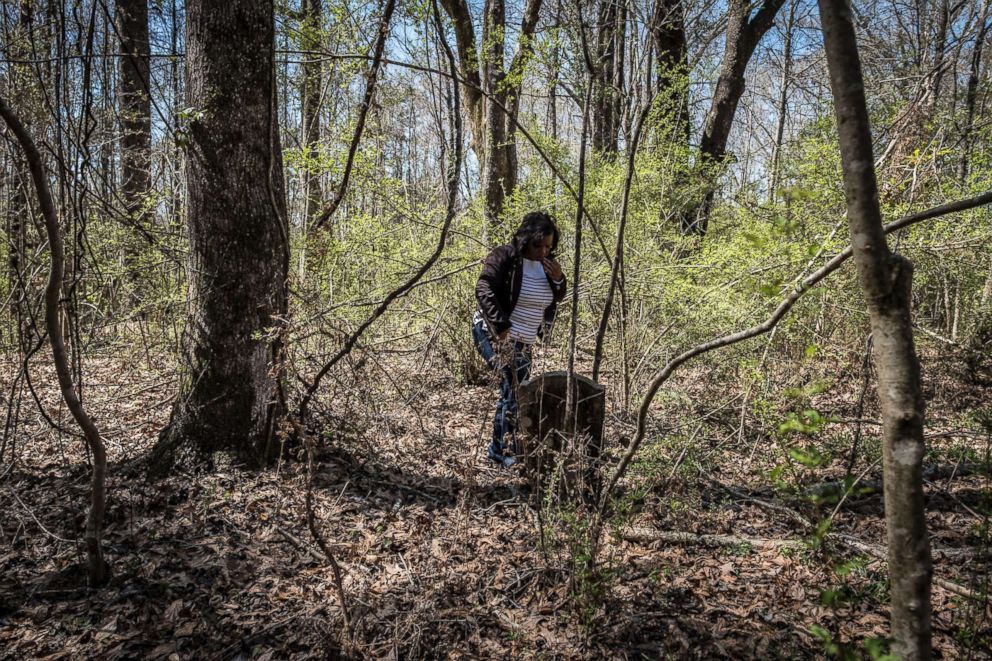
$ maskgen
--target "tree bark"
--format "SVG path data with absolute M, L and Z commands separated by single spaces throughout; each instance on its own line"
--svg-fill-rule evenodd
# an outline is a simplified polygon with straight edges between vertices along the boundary
M 715 179 L 716 175 L 712 170 L 720 168 L 724 161 L 727 143 L 738 105 L 745 88 L 745 74 L 747 66 L 760 40 L 773 24 L 775 16 L 785 0 L 764 0 L 756 14 L 749 20 L 750 2 L 746 0 L 730 0 L 728 8 L 728 21 L 725 50 L 715 91 L 705 122 L 700 144 L 700 165 L 707 170 L 706 175 Z M 682 221 L 683 234 L 705 235 L 715 197 L 715 185 L 710 184 L 699 206 L 684 215 Z
M 187 4 L 187 104 L 196 109 L 189 126 L 187 181 L 189 193 L 187 220 L 190 244 L 188 323 L 183 337 L 184 373 L 168 427 L 162 433 L 150 461 L 153 475 L 169 469 L 181 449 L 234 451 L 251 465 L 260 465 L 274 455 L 273 430 L 284 404 L 279 403 L 277 370 L 279 325 L 287 307 L 288 241 L 274 74 L 274 21 L 272 0 L 231 0 L 219 5 L 202 0 L 193 0 Z
M 505 40 L 506 22 L 505 0 L 486 0 L 483 12 L 483 49 L 478 49 L 470 11 L 466 0 L 440 0 L 454 27 L 459 69 L 472 136 L 471 146 L 480 165 L 487 223 L 490 228 L 498 223 L 506 198 L 515 189 L 517 181 L 516 122 L 519 111 L 519 98 L 525 64 L 533 52 L 533 40 L 543 0 L 526 0 L 515 52 L 508 66 Z
M 787 110 L 789 87 L 791 80 L 792 54 L 792 36 L 795 20 L 795 16 L 798 3 L 794 1 L 789 4 L 789 11 L 786 23 L 783 45 L 783 67 L 778 100 L 775 139 L 773 149 L 768 198 L 773 201 L 779 182 L 779 173 Z
M 485 196 L 485 215 L 488 227 L 496 226 L 506 198 L 512 188 L 509 176 L 506 149 L 506 122 L 503 111 L 490 101 L 486 106 L 486 119 L 484 153 L 482 164 L 482 185 Z M 501 88 L 506 75 L 504 68 L 505 48 L 505 0 L 486 0 L 484 9 L 482 75 L 486 92 L 494 97 L 505 106 L 506 92 Z
M 969 71 L 969 77 L 966 85 L 965 114 L 966 118 L 962 136 L 961 156 L 958 167 L 958 179 L 963 187 L 966 183 L 969 171 L 970 156 L 974 140 L 973 134 L 974 128 L 974 122 L 980 77 L 983 47 L 990 28 L 990 24 L 988 19 L 990 4 L 989 0 L 985 0 L 979 20 L 977 36 L 973 48 Z
M 301 91 L 302 113 L 302 138 L 308 159 L 318 159 L 318 154 L 321 125 L 320 116 L 321 82 L 321 62 L 319 56 L 321 44 L 321 25 L 322 5 L 321 0 L 302 0 L 302 46 L 306 53 L 303 66 Z M 304 187 L 305 191 L 304 212 L 304 228 L 321 209 L 322 193 L 317 168 L 310 166 L 309 161 L 304 171 Z
M 931 658 L 930 598 L 932 563 L 925 519 L 922 476 L 924 403 L 920 383 L 920 368 L 914 346 L 911 319 L 911 289 L 912 265 L 908 260 L 889 251 L 881 219 L 869 122 L 851 8 L 844 0 L 819 0 L 831 86 L 835 101 L 850 232 L 860 282 L 868 304 L 878 376 L 878 393 L 882 409 L 884 492 L 891 594 L 891 629 L 895 652 L 907 661 Z
M 596 42 L 596 56 L 593 82 L 594 92 L 592 107 L 592 148 L 595 153 L 610 158 L 616 154 L 618 149 L 618 136 L 620 125 L 621 93 L 623 69 L 624 42 L 626 23 L 622 6 L 623 0 L 601 0 L 599 9 Z
M 9 188 L 11 195 L 8 212 L 8 277 L 11 289 L 10 304 L 11 319 L 15 322 L 15 333 L 19 349 L 23 354 L 30 350 L 31 321 L 26 309 L 29 299 L 28 284 L 22 271 L 33 248 L 29 239 L 32 211 L 27 192 L 28 183 L 26 163 L 16 156 L 12 158 Z M 30 131 L 31 127 L 30 115 L 35 111 L 37 83 L 32 79 L 32 73 L 28 65 L 18 63 L 10 66 L 8 80 L 10 86 L 9 93 L 17 95 L 27 112 L 21 115 L 25 130 Z M 18 6 L 17 30 L 8 46 L 14 59 L 28 59 L 31 51 L 30 39 L 34 13 L 32 0 L 21 0 Z
M 651 37 L 656 59 L 656 71 L 655 78 L 657 102 L 661 103 L 664 111 L 663 116 L 668 120 L 665 133 L 679 140 L 684 146 L 688 146 L 690 137 L 688 97 L 685 78 L 688 73 L 688 53 L 685 28 L 684 7 L 681 0 L 656 0 L 653 8 L 650 27 Z
M 471 130 L 471 146 L 480 164 L 484 161 L 483 153 L 484 149 L 483 144 L 485 133 L 485 101 L 480 73 L 479 55 L 471 13 L 466 0 L 441 0 L 441 4 L 452 22 L 455 33 L 459 70 L 459 75 L 464 82 L 462 88 Z
M 147 0 L 117 0 L 117 21 L 120 38 L 119 85 L 122 139 L 121 164 L 122 192 L 127 212 L 134 221 L 144 225 L 147 216 L 146 201 L 151 186 L 151 102 L 149 94 L 150 54 Z

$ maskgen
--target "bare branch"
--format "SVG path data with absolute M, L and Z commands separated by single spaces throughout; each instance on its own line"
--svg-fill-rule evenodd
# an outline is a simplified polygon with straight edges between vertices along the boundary
M 312 226 L 311 231 L 317 231 L 336 211 L 346 194 L 356 154 L 364 132 L 368 113 L 370 108 L 383 58 L 384 47 L 389 35 L 391 18 L 395 8 L 396 0 L 387 0 L 380 23 L 371 64 L 366 76 L 366 91 L 358 115 L 357 123 L 349 149 L 344 171 L 340 182 L 334 197 L 317 218 Z
M 91 500 L 86 522 L 85 539 L 87 548 L 89 580 L 93 586 L 102 584 L 108 578 L 102 548 L 102 533 L 105 503 L 106 450 L 97 427 L 84 409 L 73 382 L 60 320 L 62 283 L 64 275 L 64 245 L 42 158 L 33 140 L 18 118 L 7 105 L 4 98 L 0 96 L 0 115 L 17 139 L 26 157 L 35 187 L 49 242 L 51 267 L 45 294 L 45 319 L 61 394 L 73 417 L 82 429 L 93 456 L 93 469 L 91 479 Z
M 802 280 L 764 322 L 746 329 L 708 341 L 685 351 L 668 362 L 650 384 L 639 409 L 637 431 L 634 438 L 602 493 L 599 511 L 604 511 L 610 497 L 618 482 L 625 474 L 631 461 L 645 438 L 647 418 L 652 400 L 661 386 L 681 365 L 699 355 L 755 337 L 771 331 L 801 297 L 822 280 L 839 268 L 853 253 L 850 245 L 829 260 L 825 265 Z M 883 230 L 888 234 L 922 221 L 992 203 L 992 189 L 978 196 L 940 206 L 907 216 L 886 225 Z
M 426 262 L 405 282 L 386 296 L 373 313 L 349 336 L 340 350 L 319 371 L 303 396 L 298 409 L 298 416 L 301 422 L 305 422 L 308 406 L 319 387 L 324 376 L 344 357 L 349 354 L 363 333 L 380 317 L 384 314 L 393 301 L 409 292 L 431 268 L 442 254 L 455 213 L 458 190 L 459 175 L 463 157 L 463 131 L 462 127 L 460 94 L 457 84 L 453 88 L 453 103 L 452 114 L 455 134 L 452 139 L 453 153 L 448 175 L 448 193 L 445 217 L 435 250 Z M 439 38 L 447 53 L 452 77 L 457 65 L 442 33 Z

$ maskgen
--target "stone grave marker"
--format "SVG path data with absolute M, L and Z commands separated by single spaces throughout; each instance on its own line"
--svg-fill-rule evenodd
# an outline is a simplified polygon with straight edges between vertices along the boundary
M 605 417 L 605 388 L 588 378 L 577 374 L 573 378 L 577 388 L 576 415 L 573 420 L 566 420 L 566 392 L 568 375 L 566 371 L 555 371 L 537 375 L 519 385 L 517 390 L 518 410 L 518 440 L 522 445 L 526 469 L 533 478 L 543 481 L 556 466 L 565 440 L 574 438 L 577 443 L 587 487 L 594 484 L 596 460 L 600 453 Z M 573 472 L 565 477 L 578 477 Z

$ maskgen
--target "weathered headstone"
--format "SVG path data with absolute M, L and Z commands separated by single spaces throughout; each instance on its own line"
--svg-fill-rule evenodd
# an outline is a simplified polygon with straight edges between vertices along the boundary
M 573 383 L 577 389 L 575 417 L 566 421 L 566 396 L 568 375 L 566 371 L 555 371 L 538 375 L 520 384 L 517 391 L 518 411 L 518 439 L 521 443 L 528 473 L 536 479 L 543 480 L 550 470 L 559 465 L 563 447 L 569 447 L 582 465 L 586 486 L 594 483 L 595 460 L 599 457 L 605 418 L 605 388 L 585 376 L 574 375 Z M 574 470 L 568 470 L 574 478 Z

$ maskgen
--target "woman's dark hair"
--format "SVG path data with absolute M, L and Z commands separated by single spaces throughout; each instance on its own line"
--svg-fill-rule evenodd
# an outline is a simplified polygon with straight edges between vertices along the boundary
M 559 232 L 553 217 L 548 213 L 541 211 L 534 211 L 524 215 L 520 226 L 515 232 L 512 242 L 518 252 L 523 253 L 529 244 L 540 240 L 547 236 L 552 236 L 551 254 L 553 255 L 558 245 L 559 239 Z

